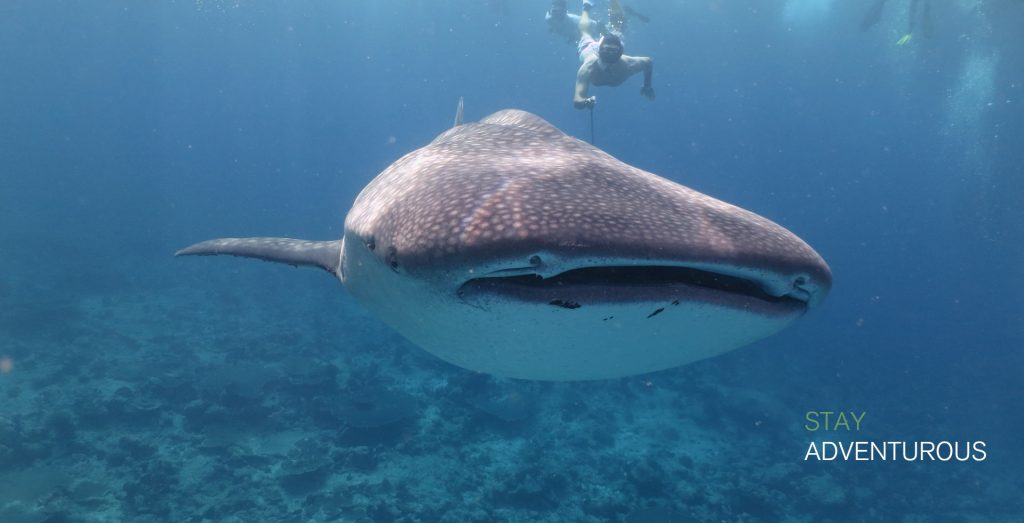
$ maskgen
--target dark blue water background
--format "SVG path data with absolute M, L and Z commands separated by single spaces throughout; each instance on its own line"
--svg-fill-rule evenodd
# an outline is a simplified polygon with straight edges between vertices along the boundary
M 987 440 L 990 458 L 983 464 L 930 466 L 968 469 L 980 481 L 1010 477 L 1021 464 L 1024 291 L 1024 72 L 1024 6 L 1019 2 L 932 2 L 934 34 L 895 46 L 906 24 L 906 2 L 889 1 L 880 24 L 862 33 L 857 27 L 869 2 L 637 1 L 635 6 L 655 19 L 631 28 L 625 52 L 654 57 L 656 102 L 639 97 L 640 81 L 597 90 L 596 144 L 624 161 L 764 215 L 794 231 L 817 249 L 832 267 L 836 284 L 827 302 L 787 331 L 733 354 L 650 378 L 669 382 L 688 372 L 728 386 L 749 387 L 786 404 L 796 415 L 773 423 L 784 435 L 766 436 L 803 468 L 802 412 L 809 410 L 867 410 L 871 439 Z M 179 260 L 170 255 L 185 244 L 217 236 L 341 237 L 344 215 L 358 191 L 385 166 L 450 127 L 457 98 L 465 96 L 467 120 L 510 106 L 534 112 L 573 136 L 589 139 L 589 114 L 570 105 L 577 60 L 573 47 L 548 33 L 543 21 L 546 2 L 476 1 L 210 2 L 6 2 L 0 9 L 0 298 L 4 312 L 0 353 L 16 354 L 15 364 L 37 351 L 57 351 L 79 299 L 151 295 L 187 288 L 220 290 L 238 298 L 233 315 L 263 317 L 285 308 L 321 330 L 324 343 L 356 348 L 373 318 L 361 312 L 340 286 L 319 273 L 231 260 Z M 878 498 L 911 492 L 899 479 L 912 464 L 808 466 L 807 475 L 826 470 L 846 486 L 864 484 Z M 23 395 L 60 386 L 42 379 L 18 382 L 20 366 L 0 379 Z M 982 505 L 983 490 L 959 491 L 956 484 L 936 484 L 959 505 Z M 168 317 L 148 339 L 171 336 L 190 344 L 187 327 Z M 754 429 L 724 412 L 723 440 Z M 112 336 L 110 345 L 90 347 L 91 352 L 131 350 Z M 384 341 L 406 352 L 421 351 L 394 335 Z M 995 520 L 1022 508 L 999 500 Z

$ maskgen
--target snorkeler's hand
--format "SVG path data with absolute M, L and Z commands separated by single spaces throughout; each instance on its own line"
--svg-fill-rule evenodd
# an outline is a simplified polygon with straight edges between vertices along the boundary
M 641 95 L 646 97 L 651 100 L 655 100 L 655 93 L 653 87 L 649 86 L 643 86 L 640 93 Z
M 596 96 L 591 96 L 578 102 L 574 102 L 575 108 L 580 109 L 584 109 L 591 108 L 595 107 L 596 103 Z

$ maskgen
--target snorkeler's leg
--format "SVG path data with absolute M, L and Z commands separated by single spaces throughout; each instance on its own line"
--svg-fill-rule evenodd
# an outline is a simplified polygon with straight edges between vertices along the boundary
M 623 6 L 624 12 L 630 16 L 639 20 L 644 23 L 649 23 L 650 19 L 649 17 L 637 11 L 627 4 L 626 6 Z
M 909 6 L 908 19 L 908 26 L 906 34 L 912 34 L 915 28 L 916 21 L 917 17 L 918 5 L 918 0 L 910 0 Z
M 868 10 L 865 14 L 860 25 L 860 30 L 865 31 L 877 24 L 880 20 L 881 16 L 886 0 L 877 0 Z
M 579 30 L 581 40 L 588 37 L 592 38 L 590 34 L 590 30 L 591 22 L 589 12 L 589 8 L 585 8 L 581 13 L 579 20 L 578 30 Z
M 924 4 L 922 16 L 922 29 L 923 35 L 927 38 L 931 37 L 934 29 L 931 11 L 931 4 L 930 0 L 924 0 Z
M 912 38 L 916 20 L 918 7 L 918 0 L 910 0 L 908 15 L 908 26 L 904 35 L 896 43 L 897 46 L 902 46 L 909 42 Z

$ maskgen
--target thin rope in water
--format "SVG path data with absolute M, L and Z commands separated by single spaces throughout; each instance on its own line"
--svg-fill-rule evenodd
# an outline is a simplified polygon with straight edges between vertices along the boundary
M 593 145 L 595 144 L 594 131 L 594 109 L 592 105 L 589 109 L 590 109 L 590 124 L 591 144 Z

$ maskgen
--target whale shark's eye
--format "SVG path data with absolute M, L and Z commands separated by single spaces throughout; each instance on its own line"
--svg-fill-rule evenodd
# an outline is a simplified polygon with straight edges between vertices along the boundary
M 375 241 L 375 239 L 371 236 L 366 242 L 366 246 L 370 251 L 374 251 L 376 246 Z

